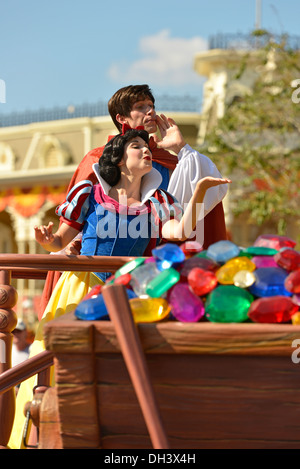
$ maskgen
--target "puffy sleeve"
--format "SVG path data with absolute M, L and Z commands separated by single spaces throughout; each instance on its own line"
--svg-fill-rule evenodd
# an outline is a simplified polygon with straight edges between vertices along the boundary
M 82 230 L 89 207 L 89 197 L 92 190 L 93 186 L 92 182 L 88 180 L 84 180 L 76 184 L 70 191 L 67 195 L 66 200 L 60 205 L 56 209 L 56 214 L 61 217 L 61 221 L 69 225 L 78 230 Z
M 222 177 L 216 166 L 207 156 L 203 155 L 192 149 L 189 145 L 185 145 L 178 155 L 179 161 L 171 176 L 167 190 L 174 195 L 181 205 L 184 206 L 189 202 L 195 190 L 197 182 L 201 179 L 207 176 L 216 177 Z M 227 192 L 227 185 L 220 185 L 209 189 L 206 194 L 204 200 L 204 215 L 210 212 L 225 196 Z
M 176 219 L 180 221 L 183 215 L 183 210 L 181 205 L 174 196 L 165 191 L 160 189 L 156 191 L 154 195 L 150 199 L 151 205 L 151 209 L 152 225 L 156 226 L 156 231 L 158 231 L 158 235 L 161 239 L 162 235 L 162 227 L 165 222 L 171 219 Z

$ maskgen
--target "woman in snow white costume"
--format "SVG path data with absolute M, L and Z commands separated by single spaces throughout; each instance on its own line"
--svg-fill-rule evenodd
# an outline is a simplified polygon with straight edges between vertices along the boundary
M 94 185 L 87 180 L 77 184 L 67 196 L 66 200 L 57 208 L 57 214 L 61 216 L 63 221 L 55 234 L 52 230 L 52 222 L 47 226 L 35 227 L 36 241 L 49 251 L 60 251 L 75 237 L 78 232 L 82 230 L 82 255 L 119 256 L 135 256 L 150 255 L 152 248 L 158 244 L 161 238 L 171 242 L 187 240 L 196 224 L 206 191 L 211 187 L 232 182 L 228 179 L 207 177 L 198 181 L 197 186 L 184 214 L 182 209 L 175 199 L 164 190 L 157 190 L 161 182 L 161 175 L 152 165 L 152 156 L 148 144 L 149 134 L 143 129 L 130 129 L 118 135 L 108 142 L 98 164 L 93 166 L 99 183 Z M 43 337 L 43 327 L 46 322 L 73 310 L 94 285 L 103 283 L 110 274 L 104 273 L 64 272 L 56 285 L 39 326 L 31 350 L 31 357 L 44 350 Z M 35 384 L 34 377 L 22 383 L 18 394 L 15 423 L 9 447 L 22 447 L 22 428 L 24 424 L 23 409 L 25 402 L 32 399 L 32 390 Z

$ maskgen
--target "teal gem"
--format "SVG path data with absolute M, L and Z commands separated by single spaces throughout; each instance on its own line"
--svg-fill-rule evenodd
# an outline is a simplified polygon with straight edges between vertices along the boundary
M 249 246 L 251 247 L 244 248 L 241 253 L 248 254 L 255 256 L 272 256 L 278 253 L 278 251 L 272 248 L 261 246 Z
M 116 278 L 120 276 L 130 272 L 140 265 L 144 263 L 146 258 L 144 257 L 137 257 L 137 258 L 130 261 L 125 264 L 116 271 L 114 277 Z
M 172 268 L 170 268 L 160 272 L 158 275 L 149 282 L 146 288 L 146 294 L 154 298 L 160 297 L 174 285 L 179 281 L 180 277 L 180 273 L 176 270 Z
M 248 319 L 248 311 L 253 300 L 253 296 L 246 290 L 232 285 L 218 285 L 208 296 L 205 305 L 205 315 L 208 320 L 212 322 L 225 323 L 239 323 Z

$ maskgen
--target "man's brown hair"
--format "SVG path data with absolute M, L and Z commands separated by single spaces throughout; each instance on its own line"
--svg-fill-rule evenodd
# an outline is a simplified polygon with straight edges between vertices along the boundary
M 119 114 L 123 116 L 129 116 L 133 106 L 137 101 L 144 100 L 148 98 L 155 104 L 155 100 L 151 90 L 147 84 L 141 85 L 130 85 L 122 88 L 117 91 L 110 99 L 108 103 L 108 110 L 114 123 L 120 132 L 123 126 L 116 120 L 116 115 Z

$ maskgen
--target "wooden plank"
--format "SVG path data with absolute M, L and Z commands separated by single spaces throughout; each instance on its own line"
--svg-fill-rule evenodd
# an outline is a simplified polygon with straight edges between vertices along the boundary
M 61 426 L 61 435 L 64 449 L 99 448 L 100 442 L 99 425 L 97 411 L 97 405 L 94 385 L 89 385 L 57 384 L 56 389 L 57 389 L 58 403 Z
M 300 397 L 296 391 L 299 384 L 299 374 L 295 364 L 285 358 L 266 357 L 266 361 L 260 357 L 223 357 L 211 356 L 207 363 L 207 357 L 186 356 L 178 357 L 172 365 L 171 355 L 152 356 L 148 363 L 155 392 L 166 428 L 171 448 L 189 448 L 192 440 L 194 448 L 204 447 L 203 442 L 210 441 L 210 447 L 284 447 L 284 442 L 291 448 L 300 446 Z M 97 387 L 99 407 L 99 417 L 102 429 L 102 444 L 105 449 L 112 441 L 110 437 L 119 435 L 121 442 L 124 434 L 130 432 L 132 444 L 139 445 L 138 440 L 146 441 L 147 434 L 133 389 L 121 359 L 119 361 L 112 355 L 108 357 L 97 357 L 97 363 L 101 370 Z
M 138 329 L 145 354 L 205 354 L 258 356 L 267 355 L 290 357 L 293 351 L 292 344 L 293 340 L 300 338 L 300 326 L 288 324 L 257 324 L 253 323 L 233 324 L 225 324 L 205 322 L 191 323 L 183 323 L 175 321 L 168 321 L 159 323 L 145 324 L 138 324 Z M 89 349 L 84 347 L 84 340 L 88 340 L 88 336 L 84 336 L 83 330 L 92 326 L 95 330 L 95 353 L 119 353 L 120 349 L 112 323 L 108 321 L 83 321 L 77 320 L 73 313 L 69 313 L 45 325 L 45 340 L 48 348 L 53 351 L 66 351 L 70 348 L 83 346 L 82 353 L 86 353 Z

